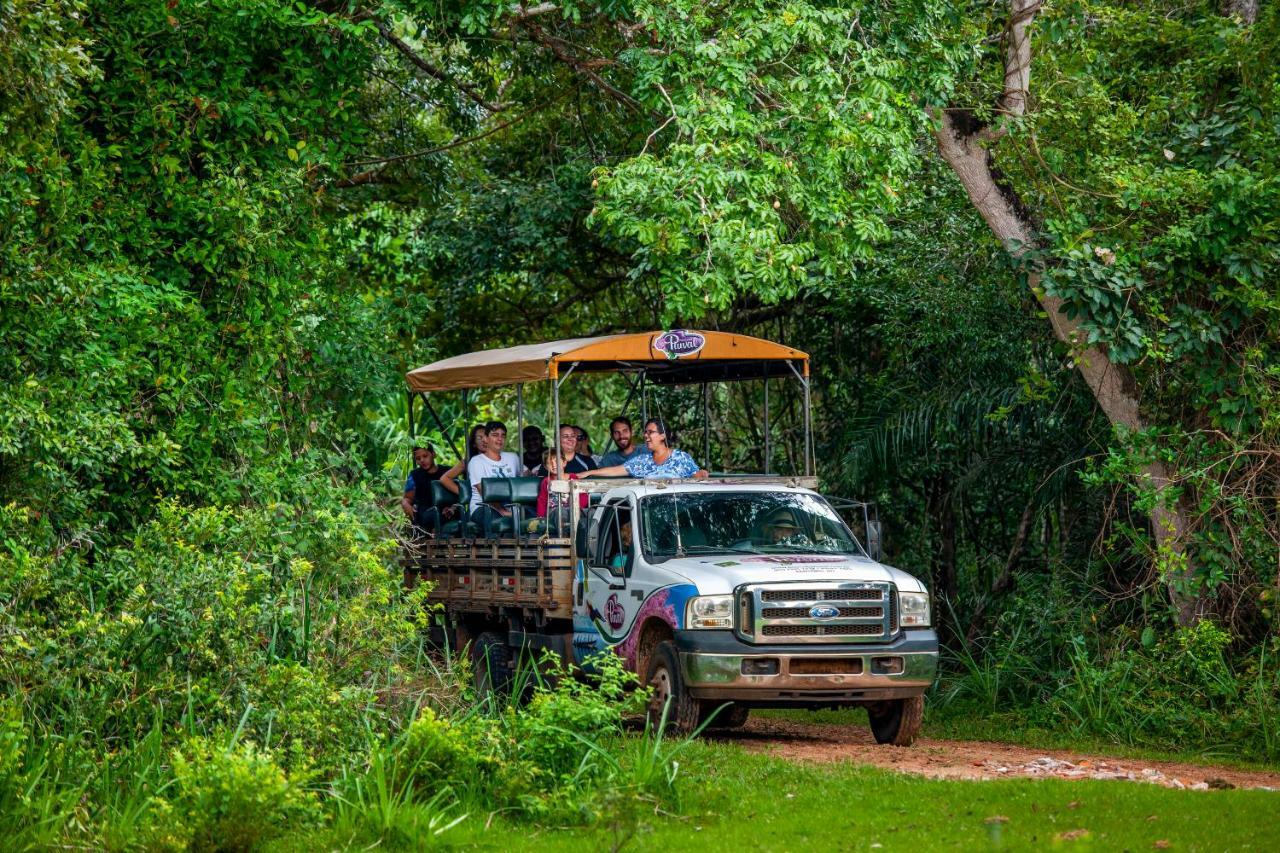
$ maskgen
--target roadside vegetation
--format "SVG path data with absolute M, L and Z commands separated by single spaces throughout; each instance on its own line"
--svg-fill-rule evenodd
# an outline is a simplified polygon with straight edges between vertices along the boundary
M 0 0 L 0 837 L 5 848 L 240 849 L 523 843 L 756 846 L 781 837 L 848 846 L 837 832 L 889 846 L 1039 845 L 1080 828 L 1105 847 L 1236 846 L 1276 828 L 1267 794 L 1048 783 L 964 786 L 845 768 L 795 767 L 725 745 L 671 742 L 623 726 L 636 697 L 608 665 L 598 683 L 548 686 L 519 712 L 473 695 L 466 663 L 424 648 L 424 589 L 405 589 L 395 557 L 396 508 L 409 459 L 402 373 L 434 359 L 480 348 L 653 327 L 716 328 L 770 337 L 812 354 L 818 465 L 826 492 L 875 502 L 890 562 L 928 580 L 947 660 L 929 707 L 934 732 L 1124 746 L 1275 765 L 1280 759 L 1280 301 L 1279 4 L 1239 2 L 813 2 L 455 3 L 234 0 Z M 793 470 L 802 438 L 798 399 L 774 390 L 774 438 L 766 461 L 759 389 L 728 387 L 713 395 L 709 468 Z M 566 417 L 602 434 L 625 392 L 600 387 L 566 402 Z M 943 148 L 963 139 L 998 192 L 975 195 Z M 672 392 L 651 405 L 697 435 L 693 401 Z M 1009 54 L 1030 62 L 1029 97 L 1003 90 Z M 831 817 L 832 785 L 860 809 L 843 824 Z M 1026 239 L 991 230 L 995 197 Z M 501 390 L 470 411 L 508 414 L 513 397 Z M 443 419 L 465 429 L 463 408 L 446 405 Z

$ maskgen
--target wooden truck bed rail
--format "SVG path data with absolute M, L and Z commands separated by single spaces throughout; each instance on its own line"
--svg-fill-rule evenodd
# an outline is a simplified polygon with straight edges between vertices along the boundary
M 450 611 L 484 611 L 498 607 L 535 607 L 544 609 L 549 616 L 567 618 L 572 615 L 574 574 L 570 539 L 427 539 L 404 545 L 402 563 L 408 583 L 432 582 L 434 586 L 427 598 L 431 602 L 444 603 Z

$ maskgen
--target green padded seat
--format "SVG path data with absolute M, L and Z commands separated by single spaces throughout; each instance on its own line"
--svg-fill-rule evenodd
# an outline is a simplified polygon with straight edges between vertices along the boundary
M 441 525 L 439 535 L 445 537 L 473 537 L 478 535 L 478 526 L 468 520 L 467 503 L 470 494 L 468 481 L 463 477 L 456 481 L 459 487 L 459 494 L 455 495 L 437 480 L 431 483 L 433 506 L 442 513 L 446 508 L 457 507 L 459 518 Z
M 543 535 L 546 528 L 545 521 L 539 530 L 536 525 L 531 530 L 530 523 L 537 520 L 537 503 L 542 477 L 519 477 L 510 479 L 511 491 L 511 506 L 517 535 Z

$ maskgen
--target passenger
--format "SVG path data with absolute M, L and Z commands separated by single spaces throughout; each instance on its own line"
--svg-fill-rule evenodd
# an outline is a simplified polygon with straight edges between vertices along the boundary
M 610 424 L 611 436 L 617 448 L 604 455 L 600 463 L 601 467 L 609 467 L 621 465 L 639 451 L 639 446 L 633 443 L 633 428 L 629 419 L 623 415 L 614 419 Z
M 433 503 L 430 483 L 441 478 L 445 473 L 445 469 L 436 463 L 434 448 L 429 445 L 413 447 L 414 468 L 410 471 L 405 485 L 401 506 L 413 527 L 414 535 L 419 536 L 433 532 L 437 528 L 438 514 Z
M 619 529 L 619 552 L 614 555 L 610 563 L 610 568 L 614 570 L 624 570 L 630 561 L 633 544 L 631 521 L 627 520 L 622 522 Z
M 578 455 L 585 460 L 588 459 L 593 463 L 593 468 L 598 468 L 601 463 L 601 456 L 592 452 L 590 441 L 588 434 L 584 428 L 577 426 L 578 436 Z
M 546 449 L 545 436 L 540 428 L 530 424 L 522 429 L 522 443 L 523 447 L 522 462 L 525 472 L 531 474 L 543 464 L 544 453 Z
M 547 472 L 539 486 L 539 492 L 536 507 L 536 512 L 539 519 L 546 519 L 548 529 L 558 530 L 569 524 L 570 516 L 566 507 L 562 504 L 565 496 L 551 491 L 551 481 L 557 478 L 563 459 L 553 451 L 548 449 L 544 454 L 543 469 Z M 585 491 L 578 496 L 580 509 L 587 509 L 589 496 Z M 566 479 L 578 479 L 578 474 L 568 472 Z M 529 532 L 533 532 L 533 526 L 537 523 L 533 521 Z
M 472 521 L 478 525 L 482 531 L 488 530 L 489 521 L 496 516 L 511 516 L 511 508 L 495 503 L 484 503 L 482 497 L 482 481 L 486 478 L 515 478 L 523 470 L 518 454 L 504 450 L 507 432 L 504 423 L 497 421 L 492 421 L 485 425 L 484 451 L 472 457 L 467 466 L 467 474 L 471 489 Z
M 561 458 L 568 460 L 564 468 L 565 474 L 580 474 L 598 467 L 590 457 L 583 457 L 578 452 L 578 428 L 569 424 L 561 424 L 559 430 L 560 454 Z M 546 477 L 547 473 L 545 466 L 540 466 L 534 475 Z
M 661 419 L 651 418 L 645 422 L 644 435 L 647 448 L 645 452 L 637 452 L 620 465 L 602 468 L 580 474 L 583 478 L 595 476 L 616 477 L 626 476 L 649 479 L 664 479 L 685 478 L 704 479 L 709 476 L 707 471 L 700 468 L 688 453 L 673 448 L 674 435 Z
M 471 430 L 468 436 L 467 448 L 464 457 L 440 477 L 441 484 L 450 491 L 461 497 L 457 478 L 466 473 L 468 464 L 475 456 L 484 452 L 486 428 L 484 424 L 476 424 Z

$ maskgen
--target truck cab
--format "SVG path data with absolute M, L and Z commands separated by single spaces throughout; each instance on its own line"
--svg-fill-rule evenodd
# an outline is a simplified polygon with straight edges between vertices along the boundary
M 880 742 L 910 743 L 919 727 L 920 699 L 933 680 L 937 662 L 937 637 L 931 626 L 929 595 L 918 578 L 872 559 L 833 507 L 815 491 L 783 478 L 725 478 L 712 482 L 631 482 L 608 490 L 587 517 L 584 548 L 575 568 L 574 653 L 578 662 L 611 647 L 652 690 L 655 717 L 666 707 L 668 725 L 688 731 L 705 722 L 733 725 L 752 708 L 866 706 Z

